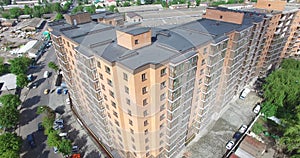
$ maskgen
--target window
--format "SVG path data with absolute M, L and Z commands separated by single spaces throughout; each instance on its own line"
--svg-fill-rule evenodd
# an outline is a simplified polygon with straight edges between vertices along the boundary
M 160 121 L 162 121 L 165 117 L 163 113 L 160 117 Z
M 133 144 L 132 146 L 135 151 L 136 149 L 136 148 Z
M 130 104 L 130 99 L 126 98 L 126 102 L 129 106 Z
M 125 88 L 125 93 L 129 94 L 129 89 L 126 85 Z
M 146 73 L 144 73 L 141 75 L 142 81 L 148 80 L 146 78 Z
M 98 60 L 97 63 L 97 67 L 101 68 L 101 64 Z
M 163 147 L 160 147 L 159 150 L 160 153 L 163 149 Z M 161 140 L 161 142 L 162 142 L 162 141 Z
M 149 150 L 149 146 L 148 145 L 144 148 L 147 150 Z M 147 158 L 149 155 L 147 156 L 146 154 Z
M 145 143 L 148 143 L 149 142 L 149 138 L 146 138 L 145 141 Z
M 130 129 L 131 134 L 134 134 L 134 130 L 132 129 Z
M 105 101 L 106 100 L 107 102 L 107 96 L 104 94 L 103 96 Z
M 139 44 L 139 40 L 136 39 L 135 42 L 135 44 Z
M 128 81 L 128 77 L 126 73 L 123 73 L 123 79 L 126 81 Z
M 165 76 L 166 74 L 166 68 L 163 68 L 161 71 L 161 77 Z
M 145 136 L 146 135 L 148 134 L 148 130 L 147 128 L 144 132 Z
M 128 115 L 132 116 L 131 110 L 128 109 Z
M 111 118 L 110 112 L 109 114 L 108 112 L 108 117 Z
M 121 133 L 121 132 L 118 128 L 117 131 L 120 135 Z
M 105 66 L 105 71 L 109 74 L 111 74 L 110 69 L 109 67 Z
M 107 109 L 109 110 L 110 109 L 108 104 L 105 104 Z
M 118 138 L 120 141 L 121 143 L 122 141 L 122 139 L 119 135 Z
M 160 133 L 160 138 L 163 137 L 164 134 L 162 133 Z
M 105 85 L 101 84 L 103 90 L 105 91 Z
M 133 125 L 133 121 L 129 119 L 129 123 L 132 127 Z
M 110 96 L 114 98 L 114 93 L 111 91 L 109 91 Z
M 204 54 L 208 53 L 207 52 L 207 48 L 204 48 L 203 53 Z
M 103 79 L 103 75 L 100 73 L 99 72 L 99 76 L 102 81 Z
M 119 126 L 119 122 L 116 120 L 114 120 L 116 125 Z
M 202 83 L 202 79 L 199 79 L 198 84 L 200 85 Z
M 204 74 L 204 69 L 201 69 L 200 71 L 200 75 Z
M 224 16 L 220 16 L 220 19 L 224 18 L 222 17 Z
M 146 154 L 146 157 L 149 157 L 150 155 L 150 153 L 148 151 Z M 146 150 L 148 150 L 149 150 L 149 146 L 146 146 Z M 148 148 L 148 149 L 147 149 L 147 148 Z
M 111 86 L 112 88 L 112 81 L 109 79 L 107 79 L 107 84 Z
M 144 124 L 144 126 L 147 126 L 149 124 L 147 119 L 146 121 L 145 119 Z
M 165 104 L 164 104 L 160 106 L 160 111 L 163 111 L 165 108 Z
M 165 81 L 160 84 L 160 88 L 161 90 L 165 88 L 166 86 L 166 81 Z
M 160 130 L 162 130 L 164 126 L 163 122 L 160 126 Z
M 143 113 L 143 114 L 145 118 L 148 114 L 147 110 L 146 109 Z
M 146 94 L 147 92 L 147 87 L 143 87 L 142 90 L 142 94 Z
M 163 101 L 165 98 L 165 94 L 164 92 L 161 96 L 160 94 L 160 101 Z
M 205 59 L 202 60 L 202 65 L 206 64 L 205 63 Z
M 144 99 L 143 102 L 143 106 L 146 106 L 148 103 L 147 99 Z
M 135 141 L 133 137 L 131 137 L 131 141 L 134 142 L 135 142 Z
M 117 112 L 113 111 L 113 115 L 118 118 L 118 116 Z
M 116 108 L 116 106 L 115 102 L 111 101 L 111 105 L 115 108 Z

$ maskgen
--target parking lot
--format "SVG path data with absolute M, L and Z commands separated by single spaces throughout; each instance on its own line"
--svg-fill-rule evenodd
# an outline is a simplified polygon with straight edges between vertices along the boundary
M 60 112 L 61 114 L 57 114 L 57 118 L 62 118 L 64 121 L 64 127 L 61 131 L 61 133 L 67 133 L 67 137 L 72 141 L 72 144 L 78 146 L 78 153 L 80 153 L 82 157 L 93 158 L 101 158 L 100 154 L 97 148 L 80 125 L 76 120 L 71 111 L 69 106 L 67 106 L 66 101 L 67 95 L 63 94 L 58 95 L 55 90 L 55 80 L 58 73 L 48 68 L 47 64 L 51 61 L 56 61 L 56 56 L 55 56 L 53 48 L 50 48 L 40 59 L 37 64 L 36 68 L 29 70 L 29 74 L 33 74 L 33 79 L 32 83 L 36 83 L 37 87 L 33 89 L 27 89 L 25 88 L 22 90 L 21 99 L 23 102 L 22 107 L 20 111 L 21 114 L 19 127 L 16 132 L 23 138 L 23 145 L 21 151 L 21 157 L 26 158 L 62 158 L 62 154 L 55 154 L 52 148 L 47 145 L 47 139 L 43 132 L 44 131 L 38 131 L 38 125 L 42 120 L 42 116 L 36 114 L 37 107 L 41 105 L 47 105 L 53 109 Z M 34 139 L 36 146 L 35 148 L 31 148 L 26 139 L 28 134 L 33 134 Z M 49 70 L 49 77 L 47 78 L 44 77 L 44 72 Z M 49 94 L 44 94 L 45 89 L 50 89 Z
M 252 91 L 248 95 L 245 100 L 237 99 L 231 102 L 227 105 L 226 110 L 210 129 L 207 130 L 208 132 L 203 131 L 203 133 L 196 137 L 180 155 L 184 155 L 190 158 L 214 158 L 221 157 L 225 154 L 227 150 L 225 146 L 229 140 L 233 140 L 233 136 L 235 132 L 239 130 L 239 129 L 243 124 L 248 125 L 255 116 L 255 114 L 252 110 L 257 102 L 261 99 Z

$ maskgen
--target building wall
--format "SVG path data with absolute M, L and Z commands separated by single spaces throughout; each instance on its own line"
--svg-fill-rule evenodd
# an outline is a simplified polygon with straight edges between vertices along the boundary
M 224 11 L 213 9 L 206 9 L 206 13 L 203 16 L 203 18 L 205 18 L 219 21 L 228 22 L 239 24 L 242 24 L 243 20 L 243 18 L 244 14 L 242 13 L 226 11 Z
M 274 10 L 283 11 L 287 2 L 284 0 L 258 0 L 255 6 L 257 8 L 270 10 Z
M 151 44 L 151 30 L 149 30 L 149 31 L 135 36 L 124 32 L 118 31 L 116 31 L 117 37 L 117 41 L 118 45 L 119 45 L 131 50 L 140 48 Z

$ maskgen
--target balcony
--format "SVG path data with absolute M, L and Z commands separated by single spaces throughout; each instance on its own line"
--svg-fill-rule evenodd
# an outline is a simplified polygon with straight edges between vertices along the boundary
M 285 15 L 281 17 L 280 20 L 280 21 L 284 21 L 285 20 L 287 16 Z

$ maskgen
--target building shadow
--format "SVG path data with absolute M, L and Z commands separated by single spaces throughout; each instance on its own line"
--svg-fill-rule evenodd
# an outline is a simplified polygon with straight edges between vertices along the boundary
M 87 158 L 100 158 L 101 156 L 100 152 L 95 150 L 92 151 L 86 154 L 88 155 L 84 156 Z
M 24 110 L 20 113 L 20 120 L 19 125 L 22 126 L 26 125 L 27 124 L 31 121 L 35 119 L 37 116 L 38 118 L 38 114 L 36 114 L 37 108 L 39 107 L 34 107 L 36 108 L 30 109 L 29 108 Z
M 47 137 L 45 136 L 43 131 L 39 131 L 35 130 L 36 131 L 32 133 L 34 137 L 34 139 L 36 146 L 35 148 L 31 148 L 27 140 L 26 139 L 27 135 L 25 138 L 25 140 L 23 140 L 22 148 L 21 149 L 21 153 L 26 153 L 21 157 L 24 158 L 48 158 L 49 151 L 41 152 L 42 151 L 46 148 L 46 144 L 45 144 Z
M 41 96 L 34 96 L 30 98 L 27 98 L 22 104 L 22 108 L 27 108 L 33 105 L 38 104 L 41 98 Z

